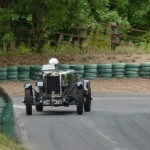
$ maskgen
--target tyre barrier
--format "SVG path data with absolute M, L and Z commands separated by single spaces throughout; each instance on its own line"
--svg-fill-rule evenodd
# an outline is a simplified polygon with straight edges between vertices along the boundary
M 7 79 L 7 68 L 5 67 L 1 67 L 0 70 L 0 83 L 2 81 L 6 81 Z
M 79 77 L 83 78 L 84 76 L 84 65 L 70 65 L 70 69 L 73 69 L 74 70 L 78 73 Z
M 95 64 L 77 65 L 59 64 L 58 69 L 63 70 L 73 69 L 73 70 L 77 71 L 78 75 L 82 78 L 82 77 L 86 79 L 93 80 L 97 78 L 107 79 L 111 79 L 113 77 L 118 78 L 118 79 L 126 77 L 129 78 L 135 78 L 139 77 L 144 78 L 150 78 L 150 62 L 146 62 L 148 63 L 140 63 L 142 64 L 136 63 L 126 63 L 128 64 L 123 63 L 103 64 Z M 24 65 L 22 66 L 16 66 L 4 67 L 0 67 L 0 82 L 7 81 L 7 80 L 16 81 L 18 80 L 25 81 L 32 79 L 32 80 L 36 80 L 37 77 L 41 71 L 42 67 L 42 65 L 32 65 L 30 66 Z
M 18 67 L 16 66 L 9 66 L 11 67 L 7 67 L 7 78 L 8 80 L 17 81 L 18 79 Z
M 24 81 L 28 81 L 30 78 L 30 66 L 18 66 L 18 80 Z
M 38 76 L 42 69 L 42 65 L 33 65 L 31 66 L 30 67 L 30 79 L 35 80 L 36 80 L 37 76 Z
M 70 65 L 64 64 L 59 64 L 58 67 L 60 70 L 65 70 L 70 69 Z
M 141 78 L 150 78 L 150 63 L 149 62 L 147 63 L 142 63 L 140 64 L 139 75 Z
M 104 79 L 108 79 L 112 78 L 112 64 L 99 64 L 98 63 L 97 68 L 98 77 Z
M 4 134 L 5 136 L 14 141 L 16 140 L 15 125 L 14 117 L 13 104 L 12 100 L 4 90 L 0 87 L 0 133 Z
M 113 63 L 112 66 L 112 71 L 113 77 L 120 79 L 125 77 L 125 65 L 127 64 L 123 63 Z
M 140 64 L 138 63 L 129 63 L 131 64 L 126 64 L 125 73 L 126 77 L 129 78 L 135 78 L 139 77 L 139 72 Z
M 84 78 L 89 80 L 93 80 L 97 78 L 97 64 L 87 64 L 89 65 L 84 65 Z

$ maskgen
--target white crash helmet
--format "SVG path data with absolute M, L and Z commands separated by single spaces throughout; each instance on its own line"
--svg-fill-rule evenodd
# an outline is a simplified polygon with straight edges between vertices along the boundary
M 52 58 L 49 60 L 49 64 L 50 64 L 54 65 L 57 70 L 59 62 L 56 58 Z

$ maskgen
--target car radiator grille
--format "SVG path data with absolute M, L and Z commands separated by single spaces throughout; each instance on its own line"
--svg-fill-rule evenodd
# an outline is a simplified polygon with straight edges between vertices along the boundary
M 46 94 L 51 94 L 53 90 L 55 93 L 56 94 L 60 94 L 60 80 L 59 76 L 47 76 L 46 79 Z

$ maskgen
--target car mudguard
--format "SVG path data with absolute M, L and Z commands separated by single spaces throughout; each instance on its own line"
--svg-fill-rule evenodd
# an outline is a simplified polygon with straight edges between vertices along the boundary
M 85 96 L 88 95 L 88 86 L 90 85 L 90 81 L 89 80 L 85 80 L 83 81 L 84 85 L 84 94 Z
M 26 89 L 32 89 L 32 85 L 30 84 L 25 84 L 24 87 Z
M 83 82 L 77 82 L 77 88 L 79 89 L 83 88 Z

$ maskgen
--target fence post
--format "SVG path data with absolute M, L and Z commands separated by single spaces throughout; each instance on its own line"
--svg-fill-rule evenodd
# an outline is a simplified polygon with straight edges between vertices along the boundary
M 60 34 L 59 37 L 57 47 L 55 50 L 55 52 L 59 50 L 62 43 L 60 42 L 62 42 L 64 38 L 63 34 Z
M 83 48 L 83 44 L 85 40 L 84 34 L 85 36 L 85 30 L 84 26 L 81 26 L 78 30 L 78 39 L 80 51 L 82 53 L 84 53 Z
M 111 50 L 113 50 L 114 51 L 119 44 L 119 36 L 116 23 L 114 22 L 113 22 L 110 24 L 111 28 Z

